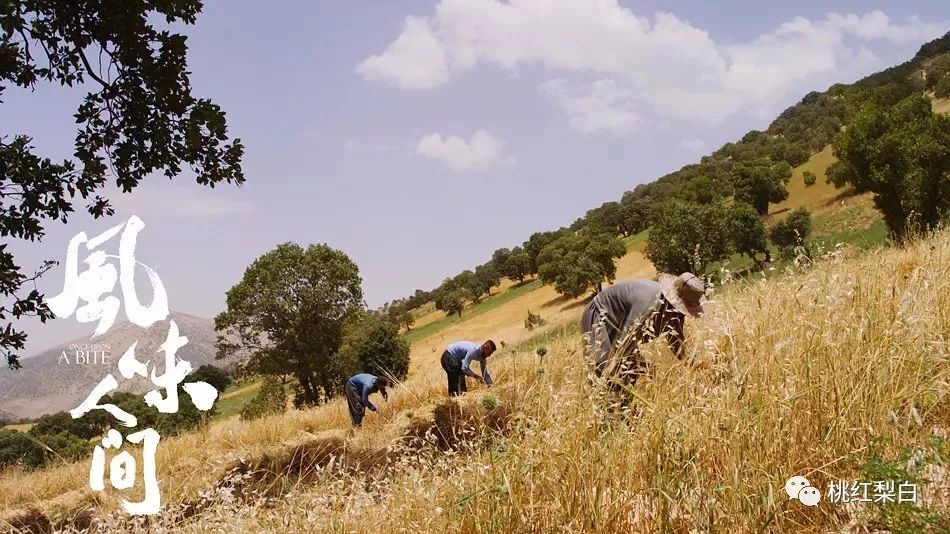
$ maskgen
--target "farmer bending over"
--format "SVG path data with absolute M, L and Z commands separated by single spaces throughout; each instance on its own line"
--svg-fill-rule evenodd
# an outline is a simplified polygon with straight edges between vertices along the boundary
M 360 427 L 367 408 L 374 412 L 378 409 L 371 403 L 368 398 L 371 393 L 379 392 L 385 400 L 388 400 L 388 394 L 386 389 L 389 384 L 389 380 L 385 377 L 378 377 L 371 374 L 361 373 L 353 376 L 346 382 L 346 396 L 350 415 L 354 427 Z
M 441 364 L 447 375 L 449 396 L 456 396 L 467 391 L 466 375 L 484 382 L 489 387 L 493 385 L 493 381 L 487 369 L 487 359 L 495 352 L 496 348 L 494 341 L 489 340 L 480 345 L 469 341 L 460 341 L 450 344 L 443 353 L 441 357 Z M 478 361 L 480 365 L 481 376 L 473 372 L 470 367 L 472 361 Z
M 581 329 L 588 339 L 587 354 L 593 361 L 596 376 L 601 376 L 607 368 L 611 350 L 620 340 L 621 336 L 633 343 L 627 356 L 639 356 L 637 346 L 663 334 L 667 337 L 670 348 L 682 360 L 683 328 L 686 316 L 699 317 L 703 311 L 701 300 L 705 292 L 705 285 L 699 277 L 687 272 L 677 276 L 661 274 L 658 282 L 645 279 L 636 279 L 620 282 L 599 292 L 588 305 L 581 318 Z M 612 370 L 622 362 L 614 362 L 610 365 Z

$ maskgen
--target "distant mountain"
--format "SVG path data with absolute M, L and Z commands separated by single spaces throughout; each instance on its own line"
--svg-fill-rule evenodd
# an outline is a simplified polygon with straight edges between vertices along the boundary
M 20 416 L 33 417 L 73 408 L 85 399 L 99 381 L 112 372 L 120 384 L 120 390 L 142 392 L 155 388 L 149 380 L 137 377 L 126 381 L 117 370 L 117 362 L 124 352 L 137 341 L 136 356 L 139 361 L 154 363 L 159 374 L 164 371 L 164 352 L 158 352 L 168 333 L 169 321 L 165 320 L 145 329 L 130 323 L 115 325 L 105 334 L 94 339 L 82 338 L 61 344 L 33 357 L 22 359 L 23 368 L 15 371 L 0 368 L 0 411 Z M 179 327 L 180 335 L 188 337 L 188 343 L 177 351 L 177 357 L 190 362 L 194 368 L 204 364 L 223 366 L 241 359 L 237 358 L 215 362 L 215 334 L 212 320 L 172 311 L 171 316 Z M 77 363 L 77 349 L 87 354 L 96 347 L 108 349 L 108 364 L 94 363 Z

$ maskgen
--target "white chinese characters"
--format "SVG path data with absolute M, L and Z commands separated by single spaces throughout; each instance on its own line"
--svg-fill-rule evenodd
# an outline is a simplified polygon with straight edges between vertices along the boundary
M 120 300 L 112 294 L 118 281 L 121 287 L 122 303 L 130 323 L 146 328 L 169 317 L 169 311 L 165 289 L 157 274 L 149 267 L 136 261 L 134 255 L 138 233 L 146 226 L 138 217 L 132 215 L 127 222 L 115 226 L 90 240 L 83 231 L 71 239 L 67 249 L 66 270 L 63 292 L 46 301 L 52 312 L 59 317 L 68 317 L 74 313 L 78 322 L 98 322 L 92 338 L 106 333 L 114 323 L 120 309 Z M 144 395 L 145 404 L 161 413 L 177 413 L 179 408 L 179 385 L 199 411 L 211 410 L 218 393 L 214 386 L 200 381 L 183 383 L 192 368 L 191 363 L 177 357 L 177 351 L 188 343 L 187 337 L 181 335 L 175 321 L 171 319 L 165 341 L 157 351 L 164 353 L 164 365 L 160 375 L 151 360 L 144 362 L 136 359 L 137 340 L 123 354 L 117 364 L 119 374 L 126 380 L 138 376 L 148 379 L 157 387 Z M 125 441 L 141 447 L 141 472 L 145 493 L 142 502 L 121 501 L 123 508 L 132 515 L 156 514 L 161 508 L 155 458 L 160 436 L 154 429 L 148 428 L 130 433 L 123 439 L 122 433 L 111 427 L 94 450 L 89 476 L 90 488 L 96 491 L 105 491 L 107 451 L 121 449 Z M 133 428 L 139 423 L 136 416 L 109 402 L 100 404 L 104 397 L 116 391 L 120 384 L 113 373 L 101 380 L 82 403 L 68 413 L 75 419 L 95 409 L 106 410 L 124 427 Z M 125 490 L 133 488 L 140 466 L 130 451 L 120 451 L 108 463 L 109 483 L 116 489 Z M 143 306 L 136 293 L 134 273 L 137 264 L 146 270 L 153 295 L 151 304 Z M 98 248 L 120 233 L 118 255 L 109 255 Z M 89 268 L 79 273 L 80 250 L 83 246 L 89 254 L 82 261 Z M 111 258 L 118 259 L 118 269 L 106 260 Z
M 145 328 L 167 317 L 169 312 L 166 292 L 157 274 L 149 267 L 143 264 L 148 276 L 153 294 L 153 302 L 146 307 L 141 304 L 136 293 L 134 279 L 135 259 L 134 255 L 138 234 L 145 226 L 141 219 L 133 215 L 127 222 L 114 226 L 92 239 L 88 239 L 85 232 L 81 232 L 72 238 L 67 249 L 64 288 L 60 294 L 46 300 L 48 306 L 57 317 L 66 318 L 75 312 L 77 322 L 99 321 L 93 336 L 99 336 L 110 329 L 119 311 L 119 299 L 111 295 L 102 298 L 105 294 L 113 291 L 118 280 L 120 284 L 127 317 L 132 323 Z M 105 254 L 102 250 L 94 250 L 117 234 L 122 229 L 118 256 Z M 78 270 L 80 244 L 91 252 L 84 261 L 89 268 L 80 274 Z M 106 257 L 119 259 L 119 269 L 118 274 L 114 265 L 106 263 Z M 78 306 L 81 299 L 86 304 Z

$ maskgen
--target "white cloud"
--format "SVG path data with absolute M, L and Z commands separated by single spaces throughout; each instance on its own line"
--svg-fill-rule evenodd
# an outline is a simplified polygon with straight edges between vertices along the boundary
M 568 114 L 570 124 L 573 128 L 585 134 L 591 134 L 603 132 L 619 136 L 635 131 L 640 121 L 638 115 L 633 111 L 632 92 L 627 88 L 620 86 L 612 79 L 600 80 L 580 89 L 568 87 L 568 82 L 563 79 L 555 79 L 544 83 L 541 88 L 549 96 Z
M 383 53 L 369 57 L 357 66 L 356 71 L 367 80 L 385 80 L 407 89 L 423 89 L 435 87 L 448 80 L 449 76 L 444 47 L 432 32 L 426 20 L 418 17 L 408 16 L 406 20 L 401 34 Z
M 510 165 L 515 163 L 515 158 L 505 155 L 506 143 L 484 130 L 477 130 L 468 141 L 456 136 L 443 137 L 440 133 L 435 133 L 422 137 L 415 147 L 415 153 L 420 156 L 441 161 L 457 172 L 467 173 L 484 172 L 498 165 Z
M 446 83 L 454 76 L 482 63 L 513 71 L 522 66 L 541 65 L 566 80 L 553 88 L 555 101 L 567 110 L 575 128 L 617 133 L 647 113 L 666 118 L 719 122 L 738 113 L 763 114 L 792 95 L 838 80 L 853 77 L 879 66 L 879 60 L 863 46 L 873 40 L 891 43 L 920 42 L 941 35 L 945 25 L 925 23 L 913 17 L 898 23 L 879 10 L 862 15 L 832 13 L 814 21 L 799 16 L 746 42 L 726 44 L 716 42 L 706 31 L 666 12 L 644 17 L 612 0 L 441 0 L 432 17 L 408 17 L 401 35 L 381 54 L 366 59 L 356 70 L 367 79 L 388 82 L 404 88 L 429 89 Z M 591 87 L 587 96 L 567 90 L 591 74 L 610 81 L 612 85 L 598 96 Z
M 690 139 L 686 139 L 681 142 L 681 146 L 687 150 L 691 152 L 699 154 L 706 152 L 707 148 L 707 144 L 701 139 L 692 138 Z
M 186 186 L 181 184 L 150 184 L 146 183 L 135 188 L 129 193 L 122 193 L 117 189 L 108 196 L 117 213 L 125 215 L 180 216 L 212 216 L 251 212 L 254 208 L 252 203 L 223 196 L 228 188 L 206 188 L 195 185 Z

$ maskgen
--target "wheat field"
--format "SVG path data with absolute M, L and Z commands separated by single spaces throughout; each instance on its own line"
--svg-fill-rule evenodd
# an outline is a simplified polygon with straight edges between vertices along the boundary
M 648 532 L 817 532 L 912 528 L 935 531 L 950 528 L 950 480 L 946 474 L 947 430 L 950 420 L 950 231 L 899 249 L 880 249 L 854 257 L 840 251 L 781 276 L 737 281 L 715 289 L 703 318 L 687 322 L 687 358 L 678 362 L 662 343 L 650 343 L 645 352 L 655 365 L 655 373 L 632 389 L 633 411 L 622 414 L 603 409 L 603 398 L 587 383 L 579 335 L 573 321 L 493 355 L 497 386 L 453 400 L 444 397 L 444 376 L 436 366 L 423 367 L 394 393 L 378 414 L 369 414 L 362 430 L 351 434 L 342 402 L 252 422 L 226 421 L 201 432 L 164 440 L 159 449 L 159 473 L 166 513 L 152 522 L 127 520 L 117 509 L 116 491 L 99 497 L 86 489 L 87 462 L 40 471 L 6 473 L 0 480 L 0 499 L 7 528 L 83 528 L 200 532 Z M 789 476 L 804 475 L 821 491 L 834 480 L 869 480 L 881 465 L 920 477 L 920 502 L 913 508 L 822 502 L 813 509 L 787 497 L 782 487 Z M 548 349 L 543 359 L 534 352 L 541 345 Z

